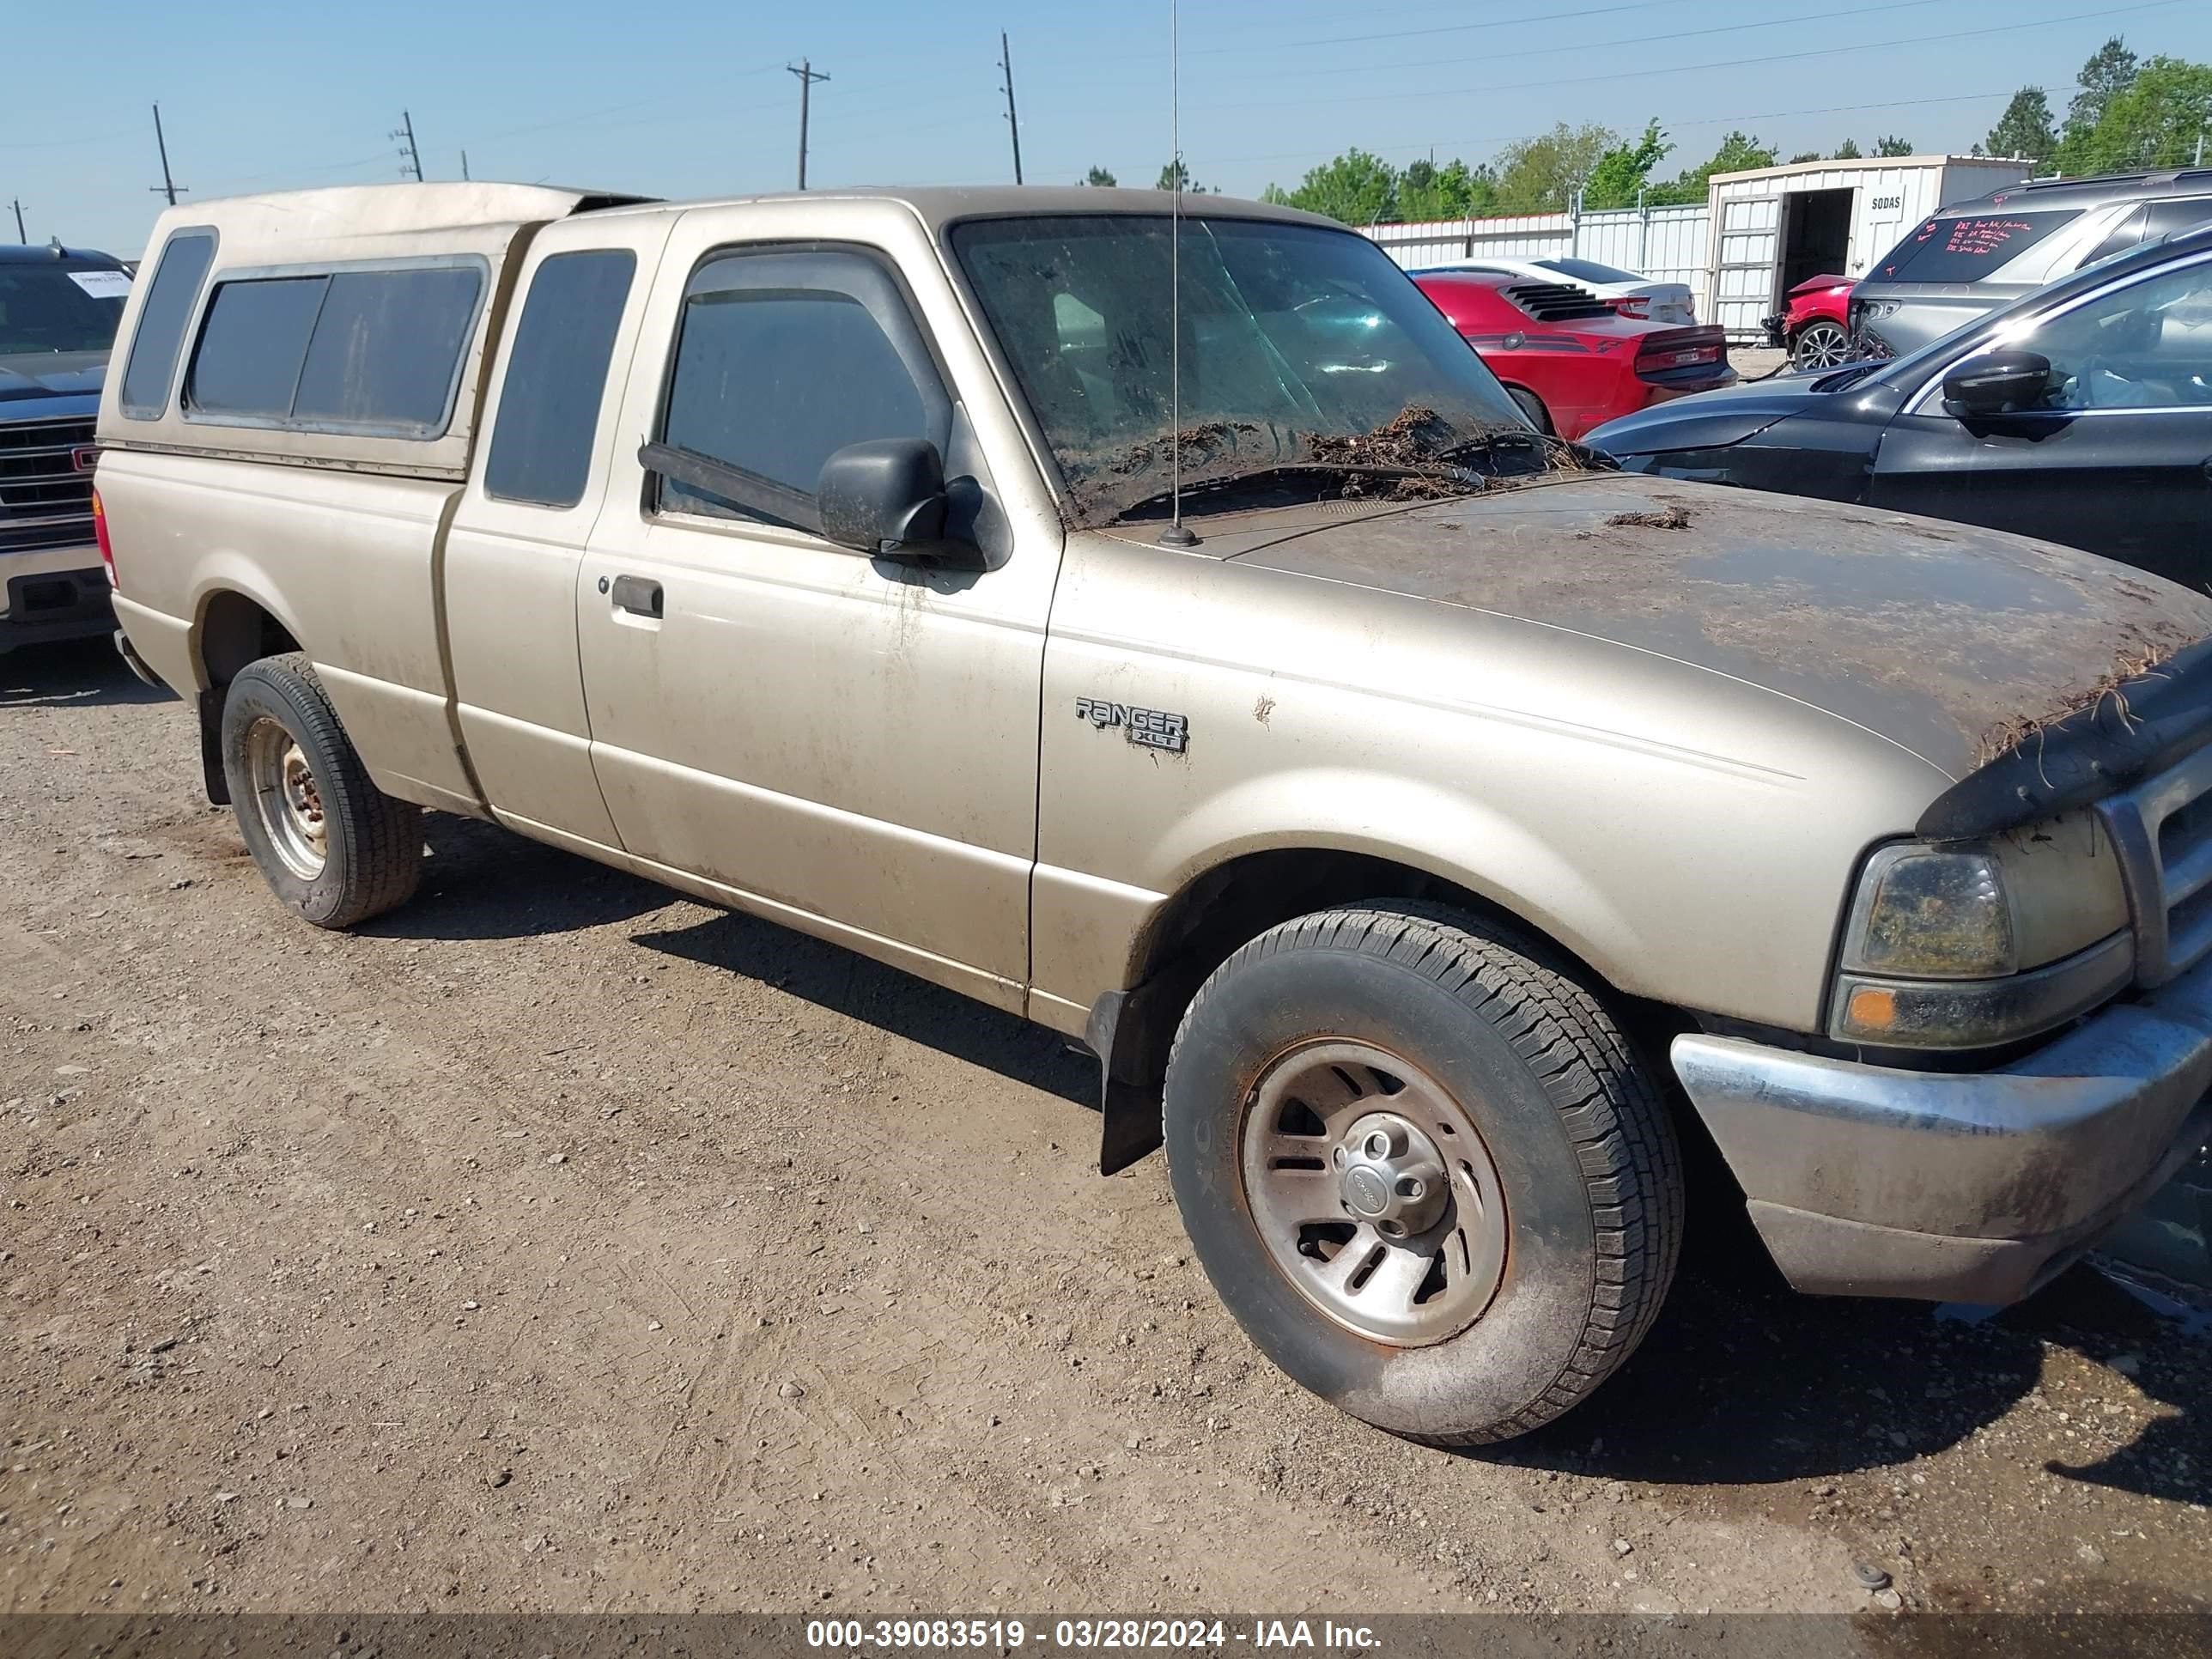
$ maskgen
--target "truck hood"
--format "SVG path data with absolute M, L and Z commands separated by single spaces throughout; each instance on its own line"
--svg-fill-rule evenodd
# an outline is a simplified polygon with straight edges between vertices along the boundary
M 109 354 L 102 352 L 0 355 L 0 404 L 58 396 L 98 396 L 104 381 Z
M 1956 780 L 1984 764 L 2026 723 L 2057 718 L 2120 677 L 2212 632 L 2212 598 L 2094 556 L 1978 527 L 1802 499 L 1620 474 L 1597 474 L 1356 517 L 1283 511 L 1199 521 L 1216 556 L 1504 616 L 1666 658 L 1816 707 L 1898 744 Z

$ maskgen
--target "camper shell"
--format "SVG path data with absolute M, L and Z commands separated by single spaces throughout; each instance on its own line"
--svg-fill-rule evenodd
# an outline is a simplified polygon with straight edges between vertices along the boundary
M 104 447 L 321 465 L 430 478 L 463 478 L 483 400 L 485 356 L 497 336 L 522 250 L 542 225 L 574 214 L 644 198 L 573 189 L 489 183 L 438 183 L 403 187 L 360 186 L 243 197 L 170 208 L 157 222 L 144 264 L 147 279 L 135 284 L 118 337 L 131 343 L 104 410 L 100 439 Z M 362 296 L 349 338 L 331 338 L 328 279 L 437 270 L 456 273 L 453 289 L 464 300 L 435 419 L 403 422 L 376 419 L 374 411 L 319 420 L 215 404 L 195 395 L 195 374 L 216 307 L 236 284 L 273 284 L 288 291 L 277 316 L 240 318 L 239 328 L 254 335 L 252 372 L 265 385 L 281 379 L 286 365 L 276 360 L 296 337 L 301 368 L 311 353 L 383 349 L 375 334 L 412 329 L 405 289 Z M 156 310 L 159 331 L 143 328 L 149 306 Z M 323 297 L 306 291 L 319 281 Z

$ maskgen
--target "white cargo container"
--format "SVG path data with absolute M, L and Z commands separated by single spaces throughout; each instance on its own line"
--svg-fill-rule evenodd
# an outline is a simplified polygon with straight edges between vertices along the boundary
M 2028 177 L 2030 165 L 2024 161 L 1933 155 L 1817 161 L 1716 175 L 1710 183 L 1711 307 L 1706 315 L 1741 342 L 1760 338 L 1762 319 L 1781 309 L 1782 297 L 1799 282 L 1832 271 L 1856 279 L 1919 221 L 1955 202 L 1968 200 Z

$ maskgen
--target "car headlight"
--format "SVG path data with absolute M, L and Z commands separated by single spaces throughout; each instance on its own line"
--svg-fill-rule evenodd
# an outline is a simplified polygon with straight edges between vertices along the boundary
M 1965 1048 L 2014 1042 L 2063 1024 L 2120 990 L 2134 975 L 2133 944 L 2117 858 L 2094 815 L 2077 813 L 1983 844 L 1938 847 L 1916 842 L 1884 846 L 1870 854 L 1861 873 L 1846 925 L 1830 1021 L 1830 1035 L 1844 1041 L 1904 1048 Z

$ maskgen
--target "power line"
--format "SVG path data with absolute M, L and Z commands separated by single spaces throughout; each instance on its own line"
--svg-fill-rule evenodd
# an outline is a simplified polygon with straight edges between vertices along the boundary
M 1006 100 L 1006 118 L 1009 123 L 1012 148 L 1014 180 L 1018 186 L 1023 183 L 1018 121 L 1016 108 L 1013 74 L 1011 66 L 1010 49 L 1006 32 L 1001 30 L 1001 68 L 1003 76 L 1003 89 Z
M 149 187 L 155 193 L 164 193 L 169 206 L 175 207 L 180 187 L 174 184 L 166 149 L 166 143 L 158 101 L 152 107 L 163 179 L 161 185 Z
M 404 141 L 399 153 L 403 164 L 400 173 L 404 179 L 410 171 L 415 182 L 422 182 L 423 177 L 416 141 L 411 122 L 411 112 L 403 110 L 403 127 L 390 133 L 389 137 L 396 141 Z
M 1297 100 L 1300 108 L 1318 105 L 1387 101 L 1401 102 L 1418 98 L 1468 95 L 1597 83 L 1731 68 L 1770 65 L 1845 53 L 1978 37 L 2165 9 L 2184 3 L 2185 0 L 2143 0 L 2139 3 L 1990 27 L 1756 56 L 1735 60 L 1704 60 L 1695 64 L 1641 69 L 1537 82 L 1526 81 L 1417 91 L 1401 88 L 1387 93 Z M 1212 109 L 1282 109 L 1281 100 L 1212 103 Z
M 811 88 L 815 82 L 826 82 L 830 78 L 827 74 L 811 70 L 811 59 L 803 58 L 799 65 L 786 65 L 789 72 L 799 78 L 801 94 L 798 159 L 797 188 L 803 192 L 806 188 L 806 173 Z
M 1347 73 L 1363 74 L 1392 70 L 1440 68 L 1470 63 L 1488 63 L 1565 53 L 1587 54 L 1595 49 L 1669 42 L 1784 27 L 1802 27 L 1802 18 L 1778 17 L 1687 30 L 1674 30 L 1635 37 L 1609 37 L 1603 40 L 1483 53 L 1478 56 L 1442 59 L 1396 60 L 1347 66 L 1334 64 L 1273 71 L 1270 78 L 1303 75 L 1342 76 Z M 1942 4 L 1943 0 L 1886 0 L 1886 3 L 1855 6 L 1852 14 L 1854 21 L 1874 14 Z

